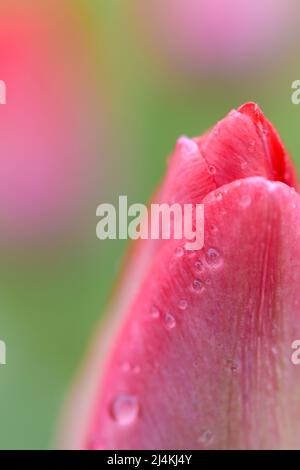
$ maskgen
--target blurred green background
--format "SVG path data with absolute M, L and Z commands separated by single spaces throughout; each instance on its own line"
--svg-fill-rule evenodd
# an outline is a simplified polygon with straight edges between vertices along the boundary
M 103 313 L 126 246 L 124 241 L 99 242 L 95 235 L 97 205 L 103 202 L 116 202 L 119 194 L 127 194 L 130 202 L 146 203 L 164 174 L 167 159 L 179 135 L 185 134 L 189 136 L 200 135 L 230 110 L 248 100 L 257 101 L 278 129 L 295 162 L 300 165 L 300 107 L 291 103 L 291 83 L 299 77 L 299 61 L 295 41 L 281 54 L 264 67 L 251 65 L 251 72 L 237 71 L 233 74 L 203 70 L 191 76 L 178 70 L 148 46 L 141 33 L 141 22 L 134 16 L 132 0 L 76 0 L 66 3 L 72 17 L 75 15 L 85 52 L 89 57 L 95 90 L 105 97 L 108 132 L 105 152 L 96 141 L 93 151 L 97 157 L 90 197 L 74 226 L 46 242 L 13 245 L 2 244 L 1 254 L 0 339 L 5 340 L 7 347 L 7 366 L 0 366 L 0 449 L 43 449 L 51 446 L 58 415 L 66 392 L 89 342 L 90 335 Z M 88 126 L 100 126 L 96 111 L 88 117 Z M 83 52 L 74 51 L 80 64 Z M 93 94 L 93 89 L 85 92 Z

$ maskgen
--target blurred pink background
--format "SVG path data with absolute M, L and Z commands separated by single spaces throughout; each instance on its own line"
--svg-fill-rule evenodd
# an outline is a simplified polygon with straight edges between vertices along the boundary
M 149 46 L 156 50 L 157 54 L 164 55 L 161 59 L 187 74 L 196 73 L 219 72 L 225 75 L 248 71 L 255 66 L 266 67 L 270 66 L 270 61 L 275 60 L 281 55 L 296 37 L 298 22 L 298 6 L 296 0 L 145 0 L 134 0 L 137 14 L 136 18 L 141 32 Z
M 104 102 L 103 91 L 95 79 L 96 66 L 92 62 L 78 17 L 70 8 L 69 2 L 53 0 L 40 2 L 6 2 L 2 5 L 0 19 L 1 75 L 7 85 L 7 105 L 0 107 L 0 159 L 1 163 L 0 180 L 0 236 L 9 239 L 26 239 L 53 236 L 57 230 L 62 230 L 82 216 L 82 206 L 91 193 L 97 158 L 105 166 L 104 141 Z

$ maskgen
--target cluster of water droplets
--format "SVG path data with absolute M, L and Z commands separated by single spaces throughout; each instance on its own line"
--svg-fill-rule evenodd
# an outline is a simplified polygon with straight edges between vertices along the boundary
M 190 288 L 190 292 L 198 296 L 203 294 L 205 290 L 212 282 L 211 275 L 223 266 L 223 257 L 217 248 L 213 247 L 208 248 L 204 253 L 198 251 L 185 250 L 181 245 L 175 248 L 175 257 L 178 258 L 187 257 L 187 260 L 190 260 L 194 276 L 191 281 Z M 169 331 L 174 330 L 177 325 L 179 319 L 178 315 L 182 315 L 189 307 L 189 300 L 183 296 L 178 301 L 176 307 L 163 311 L 154 304 L 150 310 L 150 318 L 153 320 L 160 320 L 166 329 Z M 215 225 L 211 227 L 212 232 L 216 232 L 219 230 Z
M 220 202 L 223 201 L 224 195 L 225 194 L 229 191 L 227 190 L 223 190 L 223 192 L 219 191 L 216 192 L 214 196 L 216 200 L 216 201 Z M 222 204 L 219 210 L 219 214 L 224 215 L 228 214 L 225 208 Z
M 192 282 L 192 291 L 197 295 L 202 294 L 208 283 L 209 277 L 207 275 L 205 281 L 203 276 L 207 274 L 212 269 L 213 271 L 220 268 L 223 264 L 223 258 L 218 249 L 214 247 L 210 247 L 202 254 L 197 253 L 197 259 L 191 258 L 195 275 L 195 277 Z M 141 411 L 141 406 L 139 396 L 129 393 L 119 393 L 112 401 L 110 407 L 110 415 L 112 420 L 116 422 L 119 426 L 129 426 L 134 424 L 140 415 Z M 176 328 L 178 320 L 176 316 L 186 311 L 189 306 L 189 301 L 183 296 L 178 300 L 177 307 L 170 311 L 168 310 L 164 312 L 154 304 L 150 310 L 150 317 L 154 320 L 162 322 L 166 330 L 170 331 Z M 201 432 L 199 439 L 199 443 L 205 447 L 211 446 L 214 440 L 214 435 L 210 430 L 206 429 Z M 129 362 L 125 362 L 121 364 L 123 373 L 139 374 L 140 370 L 140 366 Z M 184 256 L 186 252 L 182 247 L 176 247 L 175 256 L 180 258 Z M 232 363 L 227 366 L 235 370 L 235 364 Z

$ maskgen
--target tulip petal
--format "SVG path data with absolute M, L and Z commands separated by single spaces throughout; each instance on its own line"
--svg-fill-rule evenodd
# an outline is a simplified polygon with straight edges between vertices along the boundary
M 296 187 L 295 174 L 278 135 L 256 106 L 250 102 L 237 111 L 233 111 L 211 131 L 199 139 L 180 138 L 170 161 L 167 176 L 153 202 L 162 203 L 206 203 L 205 252 L 196 252 L 180 257 L 174 255 L 178 241 L 138 240 L 134 245 L 117 293 L 111 304 L 108 327 L 101 342 L 95 341 L 88 363 L 79 379 L 79 386 L 75 388 L 63 429 L 61 444 L 64 448 L 124 449 L 163 448 L 260 448 L 297 446 L 297 438 L 293 441 L 294 425 L 293 414 L 286 414 L 278 403 L 294 396 L 289 393 L 293 383 L 298 386 L 296 371 L 287 360 L 291 341 L 278 336 L 263 339 L 275 355 L 281 342 L 284 361 L 278 353 L 278 377 L 284 378 L 282 384 L 269 374 L 264 386 L 275 403 L 272 414 L 271 404 L 259 435 L 255 430 L 263 413 L 255 402 L 266 399 L 252 376 L 261 372 L 253 358 L 270 368 L 269 354 L 262 358 L 260 327 L 265 328 L 262 320 L 273 298 L 278 299 L 280 321 L 293 325 L 295 340 L 298 332 L 298 322 L 295 310 L 298 300 L 294 287 L 300 279 L 296 261 L 299 255 L 299 220 L 295 208 L 299 207 L 299 197 L 291 187 L 267 181 L 277 179 Z M 103 377 L 103 362 L 122 320 L 120 336 Z M 216 245 L 224 250 L 223 259 L 216 262 Z M 294 398 L 293 412 L 297 415 L 297 399 Z M 279 388 L 288 390 L 282 396 L 277 393 Z M 273 278 L 271 287 L 265 281 Z M 285 291 L 290 293 L 283 303 Z M 259 175 L 265 178 L 248 178 Z M 215 278 L 206 277 L 210 272 Z M 270 238 L 271 228 L 275 236 Z M 178 389 L 180 398 L 177 404 Z
M 176 147 L 169 164 L 168 174 L 161 193 L 161 202 L 198 202 L 207 194 L 214 189 L 235 180 L 252 176 L 262 176 L 270 180 L 283 182 L 293 187 L 297 187 L 296 174 L 292 163 L 276 130 L 266 118 L 257 104 L 249 102 L 240 107 L 237 111 L 233 110 L 210 131 L 202 137 L 193 139 L 182 137 L 178 140 Z
M 234 182 L 209 194 L 205 200 L 205 245 L 204 250 L 177 255 L 178 241 L 171 241 L 163 245 L 155 259 L 124 322 L 90 410 L 90 424 L 81 444 L 82 448 L 115 449 L 195 449 L 199 448 L 236 449 L 292 448 L 300 445 L 298 427 L 300 412 L 298 393 L 300 382 L 300 373 L 290 360 L 292 342 L 300 337 L 299 294 L 300 268 L 300 195 L 284 184 L 271 182 L 259 176 Z
M 293 187 L 297 187 L 297 179 L 295 170 L 288 154 L 286 151 L 278 133 L 270 121 L 266 118 L 261 110 L 256 103 L 252 103 L 250 102 L 240 107 L 238 111 L 243 114 L 249 116 L 256 127 L 257 132 L 261 139 L 264 147 L 266 157 L 268 158 L 272 168 L 273 168 L 273 180 L 281 181 Z
M 271 124 L 267 120 L 258 106 L 253 103 L 247 103 L 237 111 L 233 110 L 206 135 L 198 140 L 200 150 L 208 165 L 214 172 L 214 179 L 218 187 L 238 179 L 253 176 L 263 176 L 271 180 L 284 182 L 289 185 L 296 187 L 296 176 L 289 158 L 277 133 Z

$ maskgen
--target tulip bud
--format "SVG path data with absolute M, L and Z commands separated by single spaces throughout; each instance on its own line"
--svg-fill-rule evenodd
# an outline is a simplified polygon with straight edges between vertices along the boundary
M 300 201 L 294 169 L 277 133 L 256 104 L 248 103 L 230 114 L 202 137 L 194 139 L 180 138 L 170 161 L 168 172 L 156 199 L 165 203 L 203 203 L 205 211 L 205 243 L 203 249 L 190 251 L 184 249 L 186 240 L 139 240 L 132 251 L 121 283 L 110 308 L 107 325 L 97 338 L 85 368 L 75 388 L 65 419 L 61 443 L 62 447 L 84 449 L 261 449 L 300 448 L 299 431 L 300 414 L 299 401 L 300 374 L 292 360 L 292 347 L 300 336 L 299 297 L 300 267 Z

